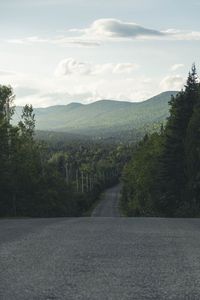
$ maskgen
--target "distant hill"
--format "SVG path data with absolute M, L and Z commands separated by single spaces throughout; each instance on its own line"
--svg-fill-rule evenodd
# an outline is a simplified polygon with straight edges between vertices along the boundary
M 169 113 L 169 108 L 168 103 L 172 95 L 178 94 L 176 91 L 169 91 L 160 94 L 148 100 L 141 102 L 129 102 L 109 100 L 102 100 L 86 105 L 76 103 L 72 103 L 68 105 L 53 106 L 45 108 L 38 108 L 34 109 L 36 117 L 36 129 L 38 130 L 70 133 L 94 136 L 108 136 L 126 132 L 128 130 L 135 130 L 136 133 L 146 128 L 151 128 L 165 120 Z M 16 107 L 16 113 L 12 122 L 17 123 L 19 115 L 21 115 L 22 107 Z

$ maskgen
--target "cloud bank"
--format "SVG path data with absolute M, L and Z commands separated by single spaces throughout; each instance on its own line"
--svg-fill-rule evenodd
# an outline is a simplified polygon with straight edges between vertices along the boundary
M 184 86 L 185 80 L 182 76 L 178 75 L 172 75 L 170 76 L 171 75 L 167 76 L 161 81 L 160 86 L 163 91 L 165 91 L 172 90 L 177 91 L 181 90 Z
M 58 77 L 74 75 L 87 76 L 97 75 L 110 74 L 130 74 L 139 68 L 139 65 L 134 63 L 121 63 L 113 64 L 115 63 L 98 64 L 94 64 L 85 62 L 81 62 L 76 60 L 72 58 L 68 58 L 63 60 L 58 64 L 58 65 L 55 71 L 55 75 Z

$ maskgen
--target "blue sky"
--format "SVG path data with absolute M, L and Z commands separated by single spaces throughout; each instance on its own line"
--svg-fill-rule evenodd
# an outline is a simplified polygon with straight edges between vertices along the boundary
M 35 106 L 47 106 L 57 104 L 66 104 L 74 101 L 78 102 L 87 103 L 101 99 L 110 99 L 136 101 L 140 101 L 166 90 L 174 90 L 182 88 L 192 63 L 199 64 L 200 34 L 200 0 L 183 1 L 177 0 L 172 1 L 144 0 L 137 1 L 131 0 L 103 0 L 99 1 L 93 0 L 0 0 L 0 17 L 1 27 L 0 36 L 0 84 L 12 84 L 15 90 L 17 104 L 31 103 Z

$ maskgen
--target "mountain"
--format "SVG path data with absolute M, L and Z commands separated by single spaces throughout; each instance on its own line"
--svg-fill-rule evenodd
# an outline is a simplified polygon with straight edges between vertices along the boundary
M 142 102 L 129 102 L 109 100 L 102 100 L 89 104 L 85 105 L 78 103 L 73 103 L 66 105 L 53 106 L 45 108 L 35 108 L 34 110 L 36 117 L 36 130 L 66 132 L 87 135 L 97 136 L 106 135 L 110 135 L 129 130 L 141 131 L 144 128 L 149 128 L 165 120 L 169 113 L 169 107 L 168 103 L 172 95 L 176 95 L 177 91 L 169 91 L 160 94 L 152 98 Z M 16 113 L 13 120 L 15 124 L 17 123 L 23 107 L 16 107 Z

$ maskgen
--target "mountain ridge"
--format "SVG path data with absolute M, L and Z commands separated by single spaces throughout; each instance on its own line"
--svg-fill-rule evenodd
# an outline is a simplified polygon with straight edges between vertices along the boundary
M 67 105 L 57 105 L 44 108 L 35 108 L 34 111 L 36 118 L 36 130 L 44 130 L 60 132 L 68 132 L 87 135 L 87 134 L 92 135 L 108 132 L 131 130 L 137 130 L 145 126 L 159 122 L 164 121 L 169 112 L 169 105 L 168 103 L 172 95 L 176 95 L 178 91 L 168 91 L 141 102 L 135 102 L 111 100 L 101 100 L 88 104 L 84 104 L 73 102 Z M 16 107 L 17 114 L 15 114 L 13 122 L 17 123 L 16 115 L 21 114 L 22 107 Z

